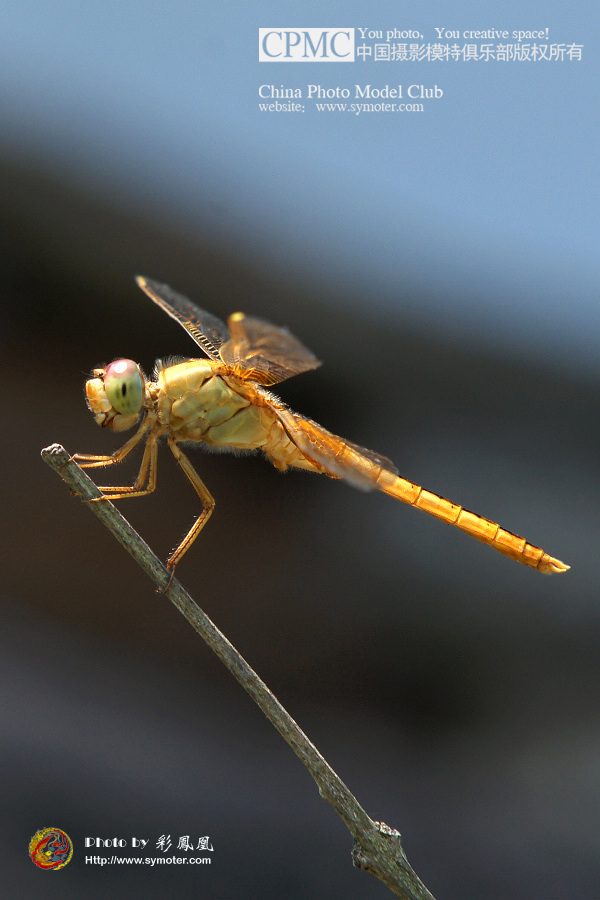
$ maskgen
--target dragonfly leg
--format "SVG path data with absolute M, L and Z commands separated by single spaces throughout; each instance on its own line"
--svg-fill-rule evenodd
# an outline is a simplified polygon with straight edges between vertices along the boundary
M 136 447 L 143 437 L 152 423 L 152 419 L 147 416 L 143 421 L 139 429 L 123 446 L 115 451 L 110 455 L 98 455 L 77 453 L 73 455 L 72 459 L 78 463 L 83 468 L 89 468 L 107 466 L 119 463 Z
M 157 480 L 158 434 L 152 433 L 147 440 L 139 472 L 133 485 L 129 486 L 98 486 L 99 490 L 103 492 L 103 498 L 95 498 L 91 502 L 100 499 L 114 500 L 129 497 L 140 497 L 151 493 L 155 490 Z
M 166 568 L 173 570 L 193 543 L 211 515 L 215 506 L 215 501 L 186 456 L 177 445 L 173 438 L 169 436 L 169 446 L 175 457 L 199 496 L 203 509 L 184 538 L 168 559 Z

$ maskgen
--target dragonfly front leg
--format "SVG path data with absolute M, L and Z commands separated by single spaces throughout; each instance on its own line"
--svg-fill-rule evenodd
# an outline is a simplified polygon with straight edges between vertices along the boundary
M 73 455 L 72 459 L 80 464 L 81 468 L 88 468 L 108 466 L 121 462 L 137 445 L 143 437 L 152 423 L 152 421 L 146 416 L 137 432 L 120 448 L 115 451 L 110 455 L 98 455 L 77 453 Z
M 199 496 L 203 509 L 182 541 L 169 558 L 167 562 L 167 568 L 173 571 L 184 555 L 195 540 L 213 512 L 215 505 L 214 499 L 200 478 L 187 457 L 180 449 L 173 438 L 169 437 L 168 442 L 170 448 L 179 464 L 187 476 Z
M 140 497 L 151 493 L 156 489 L 157 474 L 158 440 L 160 436 L 153 432 L 147 440 L 139 472 L 134 484 L 130 486 L 98 486 L 99 490 L 103 492 L 103 498 L 94 498 L 113 500 L 129 497 Z
M 151 493 L 156 489 L 157 475 L 157 462 L 159 433 L 152 433 L 148 439 L 145 447 L 139 472 L 133 485 L 129 486 L 96 486 L 103 494 L 103 498 L 94 498 L 88 502 L 96 502 L 101 499 L 113 500 L 128 497 L 140 497 Z M 143 436 L 145 429 L 134 436 L 136 442 L 130 441 L 111 456 L 105 457 L 96 457 L 77 454 L 72 458 L 78 460 L 83 458 L 82 468 L 98 465 L 110 465 L 121 461 L 135 446 Z

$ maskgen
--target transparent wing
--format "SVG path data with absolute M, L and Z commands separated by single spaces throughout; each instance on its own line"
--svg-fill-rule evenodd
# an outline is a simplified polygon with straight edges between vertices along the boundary
M 235 368 L 238 376 L 267 385 L 276 384 L 294 375 L 317 368 L 322 363 L 286 329 L 240 313 L 233 313 L 228 320 L 229 327 L 217 317 L 202 309 L 166 285 L 138 275 L 136 280 L 141 289 L 164 311 L 183 326 L 208 356 L 215 360 L 220 360 Z
M 294 375 L 317 368 L 322 363 L 309 350 L 286 329 L 238 312 L 229 316 L 228 323 L 231 339 L 221 347 L 220 354 L 223 361 L 233 366 L 248 378 L 265 385 L 277 384 Z
M 276 409 L 279 417 L 289 437 L 308 459 L 316 463 L 330 476 L 340 478 L 360 489 L 367 490 L 378 488 L 377 480 L 383 469 L 394 475 L 398 474 L 396 467 L 388 458 L 353 443 L 331 433 L 315 422 L 293 411 L 278 405 Z
M 183 296 L 174 291 L 167 284 L 162 284 L 139 275 L 136 280 L 140 288 L 164 311 L 183 326 L 202 350 L 215 361 L 220 359 L 219 351 L 222 345 L 230 339 L 230 334 L 226 325 L 219 318 L 200 308 Z

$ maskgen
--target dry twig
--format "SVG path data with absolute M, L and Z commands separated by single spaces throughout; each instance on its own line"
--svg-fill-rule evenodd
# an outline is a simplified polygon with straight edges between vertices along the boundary
M 123 545 L 159 588 L 186 618 L 250 695 L 304 764 L 317 784 L 321 796 L 331 804 L 346 825 L 354 839 L 352 857 L 354 865 L 375 875 L 397 896 L 406 900 L 435 900 L 408 863 L 401 842 L 401 837 L 398 831 L 370 818 L 347 787 L 257 674 L 166 568 L 145 542 L 110 501 L 106 500 L 87 474 L 75 463 L 61 445 L 54 444 L 42 450 L 42 457 L 83 501 L 100 500 L 86 505 Z

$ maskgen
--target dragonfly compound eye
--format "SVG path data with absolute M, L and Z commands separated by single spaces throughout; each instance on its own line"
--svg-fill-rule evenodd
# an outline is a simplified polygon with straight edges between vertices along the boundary
M 104 374 L 104 385 L 106 396 L 111 405 L 119 414 L 127 416 L 137 415 L 141 409 L 143 401 L 143 382 L 138 365 L 133 360 L 121 359 L 108 364 Z

